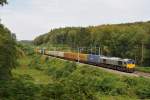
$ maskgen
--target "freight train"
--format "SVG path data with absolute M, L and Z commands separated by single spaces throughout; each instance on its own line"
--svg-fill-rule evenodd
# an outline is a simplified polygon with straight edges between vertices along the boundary
M 109 57 L 101 55 L 85 54 L 81 53 L 69 52 L 53 51 L 49 51 L 45 49 L 37 49 L 36 47 L 36 52 L 42 54 L 46 55 L 60 58 L 73 61 L 77 61 L 83 63 L 85 63 L 98 66 L 107 68 L 121 71 L 130 73 L 134 72 L 135 65 L 135 61 L 131 59 L 124 59 L 116 57 Z

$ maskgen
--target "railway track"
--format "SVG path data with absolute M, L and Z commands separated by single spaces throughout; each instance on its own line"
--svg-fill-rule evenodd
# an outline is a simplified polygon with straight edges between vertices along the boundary
M 150 78 L 150 73 L 141 72 L 139 71 L 135 71 L 134 74 L 138 75 L 140 77 L 145 77 Z
M 150 78 L 150 73 L 148 73 L 137 71 L 132 72 L 134 73 L 129 73 L 116 70 L 110 69 L 104 67 L 94 66 L 96 65 L 87 64 L 79 62 L 77 62 L 78 64 L 85 65 L 89 65 L 93 67 L 98 67 L 96 68 L 102 69 L 109 72 L 116 74 L 127 76 L 135 77 L 139 77 Z M 68 60 L 56 57 L 52 56 L 48 56 L 48 55 L 46 56 L 56 58 L 60 60 L 68 61 Z

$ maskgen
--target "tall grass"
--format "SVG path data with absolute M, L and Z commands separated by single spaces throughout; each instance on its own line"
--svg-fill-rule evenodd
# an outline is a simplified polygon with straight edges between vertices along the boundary
M 150 67 L 136 67 L 136 70 L 139 71 L 143 72 L 150 73 Z

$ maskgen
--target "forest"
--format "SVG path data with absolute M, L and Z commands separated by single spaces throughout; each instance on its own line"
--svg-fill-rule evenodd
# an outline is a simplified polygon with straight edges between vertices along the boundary
M 146 66 L 150 66 L 150 27 L 150 21 L 146 21 L 148 22 L 142 22 L 128 23 L 122 24 L 102 25 L 97 26 L 81 27 L 70 27 L 54 29 L 47 33 L 43 35 L 39 36 L 34 40 L 34 44 L 39 46 L 40 45 L 45 45 L 49 46 L 51 44 L 55 45 L 59 44 L 71 47 L 71 48 L 86 47 L 100 47 L 101 49 L 101 54 L 107 56 L 112 56 L 124 58 L 130 58 L 135 60 L 138 65 Z M 88 53 L 87 51 L 83 51 L 83 52 Z
M 0 100 L 139 100 L 150 99 L 150 82 L 149 78 L 145 77 L 126 76 L 122 74 L 112 73 L 107 71 L 91 65 L 79 64 L 75 62 L 69 61 L 64 60 L 35 53 L 34 49 L 39 46 L 44 47 L 55 46 L 60 45 L 65 47 L 66 46 L 71 49 L 79 47 L 100 47 L 103 55 L 123 57 L 123 58 L 128 57 L 136 60 L 138 65 L 146 66 L 150 66 L 150 43 L 150 22 L 138 22 L 134 23 L 122 24 L 109 25 L 105 25 L 85 27 L 68 27 L 64 28 L 54 29 L 47 33 L 38 37 L 33 41 L 24 40 L 22 41 L 17 41 L 16 35 L 9 30 L 6 26 L 0 23 Z M 0 6 L 7 4 L 7 0 L 0 0 Z M 142 71 L 143 70 L 148 73 L 150 72 L 150 67 L 143 67 Z M 89 53 L 88 51 L 84 51 L 82 52 Z

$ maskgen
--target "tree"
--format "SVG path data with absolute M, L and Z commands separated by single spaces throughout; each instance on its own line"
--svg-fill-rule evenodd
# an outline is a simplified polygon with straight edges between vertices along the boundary
M 0 80 L 6 80 L 10 79 L 11 75 L 11 69 L 16 66 L 16 58 L 17 60 L 16 51 L 16 40 L 14 34 L 11 34 L 11 32 L 1 24 L 0 25 Z
M 42 45 L 48 43 L 53 45 L 54 44 L 63 44 L 76 49 L 78 47 L 100 47 L 101 49 L 102 54 L 108 56 L 115 56 L 123 58 L 126 58 L 135 59 L 137 64 L 141 64 L 140 63 L 147 66 L 150 66 L 149 60 L 150 58 L 149 52 L 150 50 L 148 47 L 149 47 L 150 39 L 150 22 L 139 22 L 135 23 L 120 24 L 112 25 L 105 25 L 82 28 L 84 27 L 70 27 L 54 29 L 49 32 L 49 33 L 42 35 L 38 37 L 34 40 L 35 44 L 40 45 Z M 85 53 L 89 53 L 87 51 L 87 49 Z M 94 53 L 96 52 L 93 49 Z M 143 46 L 142 44 L 143 42 Z
M 15 34 L 11 34 L 11 32 L 5 27 L 3 26 L 5 25 L 0 24 L 0 80 L 6 80 L 10 79 L 11 75 L 11 70 L 14 66 L 15 68 L 16 62 L 16 57 L 17 59 L 16 52 L 16 38 Z M 3 6 L 5 4 L 7 4 L 7 0 L 0 0 L 0 5 Z
M 0 0 L 0 5 L 3 6 L 3 5 L 8 3 L 7 0 Z

